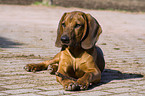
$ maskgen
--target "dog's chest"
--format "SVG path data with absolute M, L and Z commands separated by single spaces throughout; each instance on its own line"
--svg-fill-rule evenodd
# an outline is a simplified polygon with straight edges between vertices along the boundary
M 63 50 L 62 56 L 63 54 L 62 58 L 63 57 L 62 59 L 66 62 L 65 65 L 65 66 L 69 66 L 69 67 L 73 68 L 74 71 L 79 71 L 85 68 L 87 68 L 87 64 L 91 63 L 92 62 L 91 58 L 91 54 L 90 56 L 87 52 L 82 53 L 81 56 L 76 58 L 72 56 L 72 54 L 68 51 L 70 50 L 65 50 L 64 52 Z

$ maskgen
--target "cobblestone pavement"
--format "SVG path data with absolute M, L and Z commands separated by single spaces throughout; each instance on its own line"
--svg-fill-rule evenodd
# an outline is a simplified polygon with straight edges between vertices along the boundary
M 3 96 L 7 95 L 10 96 L 38 96 L 59 95 L 63 95 L 98 96 L 102 95 L 106 96 L 145 96 L 145 34 L 145 13 L 132 13 L 126 12 L 90 10 L 85 9 L 69 8 L 55 7 L 33 6 L 22 6 L 10 5 L 12 6 L 4 5 L 0 5 L 0 67 L 0 95 Z M 62 86 L 57 82 L 54 75 L 50 75 L 47 71 L 35 72 L 37 73 L 26 72 L 23 68 L 26 64 L 31 63 L 38 63 L 51 58 L 60 50 L 54 46 L 56 35 L 56 31 L 58 23 L 60 18 L 64 12 L 72 11 L 73 10 L 80 10 L 91 14 L 98 20 L 102 27 L 103 31 L 97 44 L 103 49 L 105 57 L 106 64 L 106 68 L 103 73 L 101 82 L 97 85 L 90 86 L 89 90 L 83 91 L 72 92 L 68 91 L 64 91 Z

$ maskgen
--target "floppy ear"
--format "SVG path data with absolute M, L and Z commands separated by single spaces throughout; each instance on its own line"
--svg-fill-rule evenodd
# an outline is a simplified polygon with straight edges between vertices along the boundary
M 59 22 L 58 28 L 57 31 L 57 36 L 55 44 L 56 47 L 62 47 L 61 44 L 61 36 L 63 33 L 62 25 L 62 21 L 63 21 L 65 16 L 66 16 L 67 13 L 64 13 Z
M 83 41 L 82 39 L 81 45 L 83 49 L 89 49 L 93 47 L 97 41 L 99 37 L 99 36 L 102 32 L 101 26 L 99 24 L 96 20 L 96 19 L 91 16 L 90 14 L 86 14 L 87 24 L 87 30 L 84 37 L 85 37 Z

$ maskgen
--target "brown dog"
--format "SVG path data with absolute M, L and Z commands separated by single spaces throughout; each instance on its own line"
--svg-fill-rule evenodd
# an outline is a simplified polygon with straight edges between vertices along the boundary
M 56 72 L 57 81 L 61 83 L 63 86 L 65 90 L 82 90 L 87 89 L 90 83 L 98 83 L 101 79 L 101 72 L 103 71 L 105 64 L 103 54 L 101 50 L 98 46 L 95 46 L 95 44 L 98 39 L 100 34 L 101 34 L 102 30 L 100 26 L 96 20 L 89 14 L 86 14 L 82 12 L 77 11 L 73 11 L 75 12 L 66 13 L 63 15 L 59 23 L 57 34 L 56 46 L 62 48 L 60 52 L 51 60 L 42 62 L 43 63 L 35 64 L 28 64 L 23 68 L 28 71 L 37 71 L 47 69 L 49 70 L 52 75 Z

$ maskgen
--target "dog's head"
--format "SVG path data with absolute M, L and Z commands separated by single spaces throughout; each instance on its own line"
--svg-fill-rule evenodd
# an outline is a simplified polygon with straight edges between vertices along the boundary
M 56 43 L 55 43 L 57 47 L 62 47 L 63 45 L 70 46 L 76 46 L 80 45 L 83 49 L 89 49 L 93 47 L 97 41 L 99 37 L 100 33 L 101 35 L 102 30 L 99 24 L 90 14 L 86 14 L 82 12 L 77 11 L 73 11 L 75 12 L 65 13 L 64 14 L 61 19 L 58 26 L 57 35 Z

